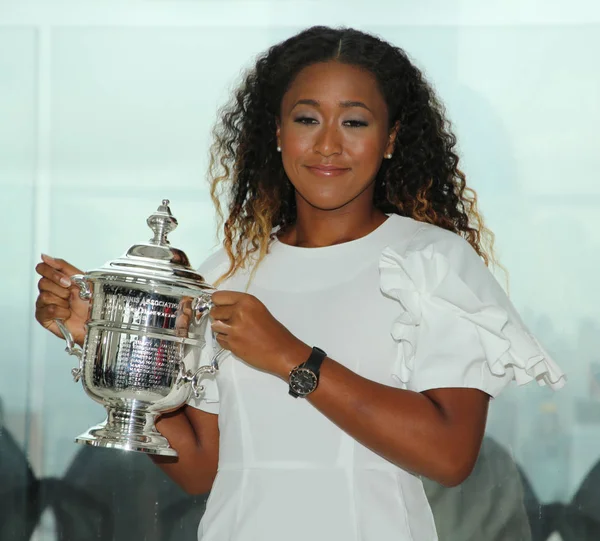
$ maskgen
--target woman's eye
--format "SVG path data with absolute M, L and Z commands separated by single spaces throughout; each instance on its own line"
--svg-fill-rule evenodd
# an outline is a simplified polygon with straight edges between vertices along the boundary
M 348 120 L 343 122 L 344 125 L 350 127 L 354 128 L 357 127 L 363 127 L 368 126 L 367 122 L 362 121 L 358 120 Z
M 317 119 L 312 117 L 302 116 L 295 119 L 294 118 L 294 122 L 306 125 L 315 125 L 319 123 Z M 343 125 L 347 127 L 355 128 L 368 126 L 367 122 L 360 120 L 347 120 L 342 122 Z
M 317 123 L 317 120 L 313 118 L 309 117 L 299 117 L 294 120 L 294 122 L 308 125 Z

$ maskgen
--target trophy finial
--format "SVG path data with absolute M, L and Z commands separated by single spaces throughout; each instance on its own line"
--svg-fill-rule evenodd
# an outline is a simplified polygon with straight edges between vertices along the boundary
M 177 227 L 178 223 L 174 216 L 173 216 L 169 207 L 169 199 L 164 199 L 155 213 L 148 217 L 147 222 L 148 226 L 154 231 L 154 237 L 150 239 L 150 243 L 158 245 L 169 245 L 167 235 Z

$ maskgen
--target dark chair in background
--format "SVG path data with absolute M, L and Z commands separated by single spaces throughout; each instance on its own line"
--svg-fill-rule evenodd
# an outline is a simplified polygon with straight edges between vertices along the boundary
M 556 532 L 560 533 L 563 541 L 580 541 L 580 537 L 565 536 L 565 514 L 568 507 L 560 502 L 546 504 L 540 503 L 526 474 L 519 468 L 525 495 L 524 500 L 526 509 L 531 527 L 532 537 L 532 541 L 547 541 L 550 535 Z M 593 540 L 600 540 L 600 537 L 594 537 Z M 582 537 L 581 541 L 588 540 Z
M 479 457 L 472 473 L 466 481 L 457 487 L 447 488 L 427 479 L 423 480 L 426 493 L 433 512 L 440 541 L 533 541 L 525 504 L 525 495 L 520 474 L 516 465 L 509 453 L 498 442 L 486 436 L 483 441 Z
M 40 488 L 42 499 L 53 512 L 56 526 L 56 539 L 62 541 L 78 540 L 87 541 L 112 540 L 112 510 L 99 499 L 93 496 L 89 492 L 73 486 L 61 479 L 47 478 L 41 481 Z
M 600 463 L 596 463 L 596 465 L 589 471 L 569 505 L 565 506 L 559 532 L 564 541 L 596 541 L 600 540 Z
M 39 485 L 24 453 L 20 448 L 13 437 L 6 429 L 3 422 L 2 406 L 0 402 L 0 541 L 23 541 L 29 539 L 40 519 L 43 507 L 40 497 Z
M 205 507 L 206 496 L 188 496 L 144 455 L 103 448 L 82 447 L 59 485 L 54 486 L 53 507 L 61 541 L 121 541 L 142 540 L 147 541 L 196 540 L 197 528 Z
M 600 541 L 600 463 L 597 463 L 587 475 L 570 503 L 566 504 L 559 502 L 544 504 L 539 503 L 529 483 L 525 474 L 521 471 L 525 493 L 525 503 L 532 530 L 532 541 L 546 541 L 551 534 L 555 532 L 559 533 L 563 541 Z

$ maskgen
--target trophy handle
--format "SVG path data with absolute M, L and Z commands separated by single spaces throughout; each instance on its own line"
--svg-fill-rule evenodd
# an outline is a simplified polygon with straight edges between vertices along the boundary
M 190 370 L 183 372 L 183 366 L 176 383 L 178 387 L 191 382 L 192 392 L 195 398 L 199 398 L 204 391 L 204 386 L 200 385 L 199 381 L 202 375 L 207 374 L 215 374 L 218 369 L 210 365 L 206 365 L 200 366 L 194 375 Z
M 212 364 L 209 366 L 202 366 L 198 369 L 194 375 L 191 380 L 191 385 L 193 394 L 195 398 L 199 398 L 204 390 L 204 386 L 199 384 L 199 380 L 203 374 L 215 374 L 217 370 Z
M 90 300 L 92 297 L 92 291 L 89 282 L 84 275 L 77 274 L 70 277 L 71 281 L 78 286 L 80 290 L 79 295 L 82 300 Z
M 67 344 L 65 350 L 68 354 L 76 356 L 79 360 L 79 367 L 71 369 L 71 373 L 75 382 L 78 382 L 82 375 L 83 371 L 83 350 L 75 344 L 73 337 L 62 320 L 56 319 L 55 321 Z M 71 276 L 72 282 L 79 287 L 79 295 L 82 300 L 90 300 L 92 297 L 92 291 L 89 283 L 85 276 L 80 274 Z
M 204 386 L 200 385 L 199 381 L 204 374 L 216 374 L 219 369 L 219 362 L 220 356 L 227 351 L 219 346 L 212 357 L 209 365 L 202 365 L 193 375 L 190 371 L 180 374 L 179 379 L 180 384 L 191 382 L 192 391 L 195 398 L 199 398 L 204 390 Z M 212 292 L 206 291 L 197 296 L 192 303 L 192 309 L 194 316 L 194 322 L 198 325 L 207 314 L 209 314 L 214 306 L 211 296 Z M 216 334 L 212 332 L 213 344 L 216 343 Z
M 205 292 L 196 297 L 193 302 L 192 307 L 194 315 L 195 323 L 199 324 L 202 319 L 206 314 L 210 313 L 211 309 L 215 306 L 211 298 L 211 293 Z M 219 362 L 220 356 L 227 352 L 223 348 L 219 346 L 212 358 L 210 364 L 213 369 L 213 373 L 217 371 Z M 216 334 L 212 332 L 213 343 L 217 343 L 216 338 Z
M 66 342 L 66 346 L 65 351 L 70 355 L 76 356 L 79 360 L 79 367 L 71 369 L 71 373 L 75 382 L 78 382 L 81 377 L 83 370 L 83 351 L 80 347 L 76 345 L 70 332 L 62 320 L 56 319 L 55 321 Z
M 192 303 L 192 310 L 194 314 L 194 320 L 196 324 L 199 324 L 203 317 L 210 312 L 210 310 L 215 306 L 211 298 L 211 293 L 205 292 L 195 297 Z

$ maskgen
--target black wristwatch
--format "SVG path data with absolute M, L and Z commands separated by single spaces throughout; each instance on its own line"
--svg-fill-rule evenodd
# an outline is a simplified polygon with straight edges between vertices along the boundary
M 296 398 L 300 397 L 303 398 L 314 392 L 318 385 L 321 364 L 327 355 L 324 351 L 317 347 L 313 347 L 311 354 L 305 362 L 291 370 L 289 377 L 289 394 Z

